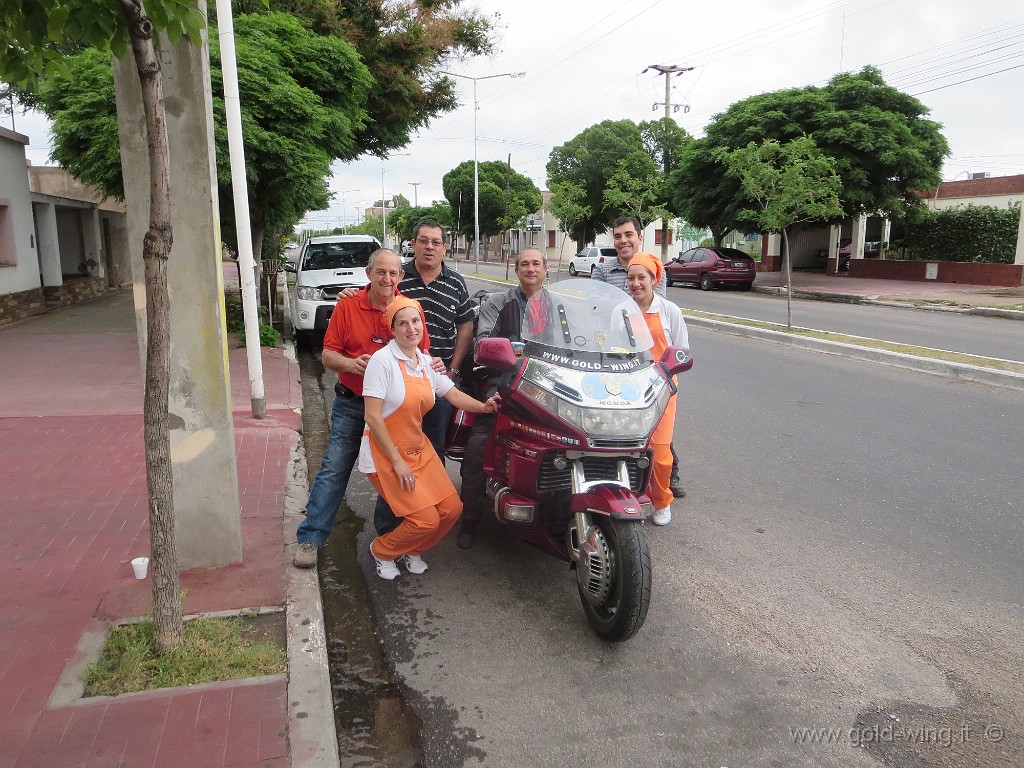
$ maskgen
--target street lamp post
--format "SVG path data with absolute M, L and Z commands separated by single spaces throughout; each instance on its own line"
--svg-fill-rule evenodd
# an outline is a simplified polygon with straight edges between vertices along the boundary
M 474 239 L 475 269 L 479 273 L 479 242 L 480 238 L 479 217 L 479 188 L 477 115 L 479 108 L 477 97 L 477 81 L 482 80 L 503 77 L 517 78 L 525 75 L 525 72 L 509 72 L 485 76 L 475 77 L 442 70 L 437 70 L 441 74 L 467 79 L 473 81 L 474 129 Z
M 356 192 L 361 191 L 358 189 L 347 190 L 341 191 L 342 199 L 342 220 L 341 222 L 342 226 L 343 234 L 347 234 L 347 225 L 346 218 L 347 214 L 346 209 L 345 195 L 350 192 Z

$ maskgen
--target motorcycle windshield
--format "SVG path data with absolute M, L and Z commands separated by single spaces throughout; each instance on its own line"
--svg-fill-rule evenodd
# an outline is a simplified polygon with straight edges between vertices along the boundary
M 652 349 L 653 340 L 640 309 L 633 299 L 623 291 L 607 283 L 590 279 L 569 279 L 550 285 L 530 298 L 522 318 L 521 339 L 528 344 L 538 344 L 573 357 L 640 355 Z

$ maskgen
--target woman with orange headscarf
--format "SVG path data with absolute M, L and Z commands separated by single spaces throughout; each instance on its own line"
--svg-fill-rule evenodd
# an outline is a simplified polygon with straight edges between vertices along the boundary
M 496 394 L 483 403 L 456 389 L 448 377 L 434 370 L 429 357 L 416 347 L 424 335 L 423 315 L 419 302 L 398 295 L 386 309 L 385 318 L 394 336 L 388 345 L 373 354 L 366 366 L 363 385 L 364 415 L 367 427 L 360 450 L 359 466 L 400 519 L 398 527 L 372 540 L 370 549 L 378 575 L 389 581 L 401 574 L 395 561 L 401 561 L 410 573 L 422 575 L 428 568 L 420 555 L 444 537 L 462 513 L 462 502 L 432 445 L 422 431 L 422 416 L 434 406 L 435 396 L 444 397 L 456 407 L 472 413 L 495 413 L 501 400 Z
M 651 352 L 656 360 L 660 359 L 665 350 L 670 346 L 689 347 L 686 325 L 679 307 L 653 292 L 663 276 L 663 267 L 660 260 L 652 254 L 640 252 L 632 257 L 627 268 L 627 287 L 644 314 L 645 321 L 654 341 Z M 651 439 L 654 456 L 652 475 L 648 491 L 655 509 L 652 520 L 655 525 L 667 525 L 671 520 L 671 506 L 674 496 L 669 487 L 672 468 L 671 446 L 676 412 L 676 396 L 669 400 L 666 410 Z

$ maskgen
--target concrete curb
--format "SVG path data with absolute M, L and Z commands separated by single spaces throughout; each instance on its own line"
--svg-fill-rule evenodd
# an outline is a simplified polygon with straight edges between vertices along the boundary
M 288 681 L 289 740 L 290 764 L 293 768 L 337 768 L 340 764 L 321 596 L 317 569 L 299 569 L 292 566 L 291 559 L 296 548 L 296 528 L 302 516 L 307 494 L 305 448 L 301 438 L 294 449 L 290 460 L 285 491 L 285 513 L 283 517 L 283 532 L 286 550 Z
M 987 368 L 979 366 L 920 357 L 886 350 L 873 349 L 834 341 L 797 336 L 784 332 L 693 316 L 684 313 L 687 324 L 788 345 L 800 348 L 910 369 L 911 370 L 1024 391 L 1024 374 Z

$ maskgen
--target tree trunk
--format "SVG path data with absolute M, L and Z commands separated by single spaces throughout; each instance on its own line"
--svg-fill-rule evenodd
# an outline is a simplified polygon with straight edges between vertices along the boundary
M 176 546 L 168 419 L 170 316 L 167 270 L 173 239 L 170 215 L 170 159 L 160 63 L 153 39 L 153 27 L 137 0 L 120 0 L 129 27 L 133 53 L 140 80 L 147 128 L 150 175 L 150 225 L 143 242 L 146 288 L 147 333 L 144 410 L 144 435 L 153 577 L 152 600 L 157 653 L 163 653 L 180 645 L 183 631 Z
M 662 263 L 665 263 L 668 259 L 669 237 L 669 226 L 667 218 L 662 218 L 661 235 L 662 233 L 661 244 L 661 254 L 660 254 Z

